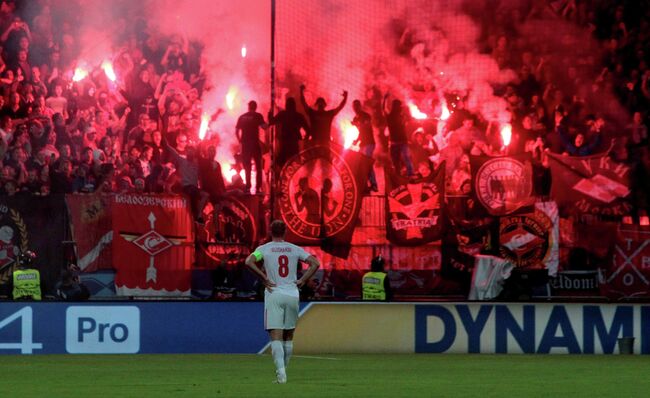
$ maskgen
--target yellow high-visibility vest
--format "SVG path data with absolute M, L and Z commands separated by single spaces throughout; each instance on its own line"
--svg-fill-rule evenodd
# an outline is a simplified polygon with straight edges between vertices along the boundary
M 13 272 L 13 299 L 15 300 L 25 298 L 30 298 L 34 300 L 41 300 L 40 274 L 38 270 L 32 269 L 26 269 L 22 270 L 17 270 Z
M 386 293 L 384 283 L 387 274 L 383 272 L 367 272 L 362 279 L 362 296 L 363 300 L 386 300 Z

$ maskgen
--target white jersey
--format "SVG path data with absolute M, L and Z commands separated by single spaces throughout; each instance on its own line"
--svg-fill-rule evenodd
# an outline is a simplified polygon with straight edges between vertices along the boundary
M 257 261 L 263 260 L 267 278 L 277 286 L 273 290 L 288 295 L 298 297 L 299 293 L 296 282 L 297 280 L 297 269 L 299 261 L 304 261 L 311 255 L 299 246 L 284 241 L 278 242 L 271 241 L 255 249 L 253 255 Z

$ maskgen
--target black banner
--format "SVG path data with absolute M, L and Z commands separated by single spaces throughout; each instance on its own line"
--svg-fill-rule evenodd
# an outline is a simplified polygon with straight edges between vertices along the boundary
M 523 206 L 527 206 L 533 203 L 532 165 L 529 154 L 503 157 L 471 157 L 472 183 L 474 196 L 477 202 L 481 204 L 488 214 L 496 216 L 511 214 Z
M 208 204 L 204 209 L 205 224 L 197 227 L 197 241 L 200 249 L 197 253 L 197 264 L 209 268 L 213 268 L 217 266 L 236 266 L 241 265 L 250 252 L 265 236 L 263 217 L 264 216 L 260 209 L 260 197 L 255 195 L 244 195 L 236 196 L 223 196 L 218 202 Z
M 342 257 L 347 257 L 349 246 L 357 221 L 363 195 L 367 182 L 368 174 L 373 160 L 353 150 L 347 150 L 335 144 L 328 146 L 320 145 L 309 147 L 287 161 L 281 171 L 277 187 L 277 213 L 288 225 L 287 240 L 300 245 L 319 245 L 329 252 Z
M 549 154 L 549 163 L 552 175 L 552 184 L 551 195 L 562 209 L 568 209 L 582 213 L 616 216 L 627 215 L 631 209 L 630 198 L 630 178 L 631 168 L 624 164 L 615 162 L 606 154 L 581 157 L 574 157 Z
M 385 172 L 386 180 L 386 214 L 387 218 L 386 227 L 387 239 L 391 242 L 402 246 L 419 245 L 441 239 L 444 225 L 442 208 L 444 201 L 444 164 L 434 172 L 429 175 L 415 181 L 411 181 L 399 175 L 392 170 L 387 168 Z
M 30 250 L 36 253 L 37 257 L 33 267 L 39 270 L 41 278 L 41 287 L 44 295 L 53 295 L 55 291 L 55 286 L 65 265 L 64 241 L 68 239 L 69 233 L 69 228 L 66 217 L 67 213 L 63 195 L 52 195 L 45 198 L 26 196 L 0 197 L 0 294 L 12 295 L 8 288 L 12 274 L 17 266 L 17 256 L 23 251 Z

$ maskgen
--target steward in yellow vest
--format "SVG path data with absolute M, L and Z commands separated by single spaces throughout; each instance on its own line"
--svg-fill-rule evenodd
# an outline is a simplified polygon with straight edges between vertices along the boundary
M 12 295 L 14 300 L 41 300 L 41 295 L 40 274 L 38 270 L 30 268 L 35 257 L 34 253 L 30 251 L 19 254 L 18 259 L 17 259 L 19 268 L 14 271 L 12 280 L 13 284 L 13 288 Z
M 383 271 L 384 267 L 384 259 L 380 256 L 376 256 L 371 263 L 371 271 L 363 275 L 362 282 L 362 300 L 370 300 L 385 301 L 390 299 L 392 295 L 387 274 Z

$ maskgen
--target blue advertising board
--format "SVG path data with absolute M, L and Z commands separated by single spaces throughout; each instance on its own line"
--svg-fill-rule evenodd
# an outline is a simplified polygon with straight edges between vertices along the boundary
M 52 354 L 69 353 L 80 354 L 103 353 L 109 354 L 128 353 L 256 353 L 266 345 L 268 338 L 263 328 L 263 303 L 254 302 L 238 303 L 182 302 L 66 303 L 2 302 L 0 306 L 0 354 Z

